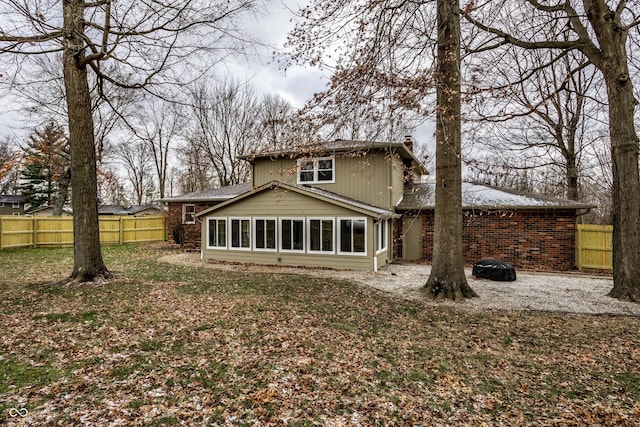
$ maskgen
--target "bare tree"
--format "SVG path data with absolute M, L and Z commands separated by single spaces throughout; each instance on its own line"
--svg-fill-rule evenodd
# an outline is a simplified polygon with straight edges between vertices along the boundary
M 552 193 L 574 200 L 580 200 L 580 181 L 588 164 L 592 149 L 591 127 L 600 125 L 591 116 L 602 112 L 594 80 L 597 75 L 578 52 L 570 53 L 555 63 L 546 66 L 546 55 L 539 51 L 533 51 L 525 57 L 513 48 L 506 52 L 512 65 L 509 70 L 493 68 L 484 72 L 508 74 L 501 79 L 508 81 L 514 74 L 521 75 L 523 79 L 505 87 L 487 101 L 486 96 L 479 95 L 474 98 L 475 111 L 481 121 L 482 129 L 474 133 L 474 141 L 492 153 L 490 159 L 491 165 L 476 163 L 476 167 L 487 168 L 491 166 L 508 165 L 515 169 L 545 169 L 536 175 L 546 178 L 558 177 L 551 182 L 541 182 L 536 184 L 538 188 L 558 185 L 561 190 Z
M 298 136 L 295 131 L 295 127 L 297 116 L 289 102 L 279 96 L 268 94 L 261 99 L 259 107 L 259 119 L 260 125 L 259 130 L 263 146 L 270 150 L 275 150 L 280 148 L 291 147 L 300 143 L 297 140 Z
M 630 32 L 638 32 L 640 3 L 636 0 L 621 0 L 610 2 L 603 0 L 593 0 L 540 2 L 536 0 L 521 0 L 481 3 L 470 3 L 463 7 L 465 18 L 486 33 L 488 37 L 479 37 L 473 47 L 477 50 L 485 50 L 489 48 L 502 49 L 509 45 L 525 50 L 539 49 L 551 52 L 550 61 L 556 61 L 571 51 L 578 51 L 601 73 L 607 91 L 613 174 L 613 217 L 614 286 L 609 295 L 620 299 L 640 302 L 640 220 L 640 177 L 638 165 L 639 140 L 634 123 L 636 101 L 629 65 Z
M 127 203 L 129 198 L 129 192 L 125 190 L 123 185 L 121 184 L 116 172 L 103 164 L 101 168 L 98 169 L 97 174 L 99 201 L 102 204 L 118 204 L 122 205 Z
M 226 186 L 244 182 L 248 179 L 249 165 L 238 157 L 243 154 L 247 154 L 252 150 L 258 150 L 261 144 L 260 123 L 256 118 L 260 115 L 259 101 L 250 88 L 232 83 L 221 83 L 211 86 L 204 83 L 196 85 L 191 92 L 191 114 L 193 122 L 187 136 L 189 143 L 195 145 L 197 149 L 206 159 L 211 167 L 217 186 Z
M 135 198 L 135 203 L 140 205 L 144 199 L 147 181 L 150 178 L 151 154 L 149 146 L 145 141 L 136 140 L 128 141 L 122 141 L 114 147 L 112 154 L 124 168 L 126 172 L 128 180 L 132 187 Z
M 437 0 L 437 20 L 438 24 L 437 53 L 436 167 L 436 173 L 434 225 L 434 240 L 432 268 L 429 278 L 425 286 L 426 291 L 434 298 L 460 300 L 478 296 L 468 284 L 464 271 L 463 246 L 463 236 L 461 142 L 461 100 L 460 13 L 458 1 Z
M 210 165 L 203 151 L 198 145 L 187 140 L 182 145 L 177 148 L 178 163 L 180 167 L 177 171 L 178 188 L 181 194 L 185 194 L 195 192 L 199 192 L 215 188 L 215 182 Z
M 100 246 L 97 206 L 96 149 L 89 74 L 95 75 L 98 92 L 104 94 L 106 87 L 115 86 L 144 90 L 161 95 L 162 84 L 185 82 L 189 77 L 190 65 L 201 65 L 205 70 L 210 61 L 220 57 L 212 54 L 214 50 L 227 51 L 234 48 L 234 36 L 237 32 L 234 19 L 254 5 L 252 0 L 231 0 L 224 2 L 205 2 L 194 0 L 179 0 L 169 3 L 153 0 L 147 2 L 102 0 L 94 2 L 79 0 L 27 0 L 23 2 L 4 2 L 1 8 L 5 21 L 0 32 L 0 52 L 16 77 L 28 58 L 34 55 L 62 55 L 63 72 L 71 151 L 74 222 L 74 267 L 69 279 L 79 282 L 88 281 L 110 276 L 102 257 Z M 188 60 L 198 53 L 197 64 Z
M 130 119 L 125 120 L 128 128 L 146 147 L 145 153 L 151 156 L 156 175 L 159 191 L 159 196 L 162 200 L 165 196 L 171 152 L 177 143 L 184 129 L 186 122 L 185 115 L 180 104 L 161 100 L 146 99 L 138 103 Z

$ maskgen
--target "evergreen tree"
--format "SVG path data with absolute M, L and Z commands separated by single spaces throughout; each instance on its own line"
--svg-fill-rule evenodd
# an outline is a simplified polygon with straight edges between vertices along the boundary
M 68 194 L 70 163 L 69 145 L 67 137 L 61 126 L 52 121 L 40 129 L 35 129 L 24 148 L 24 167 L 21 173 L 21 182 L 19 189 L 26 199 L 32 210 L 44 206 L 52 206 L 58 204 L 62 206 L 66 201 Z

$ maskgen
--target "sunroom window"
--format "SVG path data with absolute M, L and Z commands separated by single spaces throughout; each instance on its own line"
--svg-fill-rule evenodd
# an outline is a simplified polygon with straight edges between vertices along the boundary
M 366 219 L 339 219 L 339 230 L 340 240 L 339 253 L 353 253 L 362 254 L 366 253 Z
M 226 240 L 226 236 L 227 232 L 226 227 L 226 219 L 216 218 L 210 218 L 208 221 L 208 239 L 207 243 L 209 248 L 226 248 L 227 243 Z
M 302 218 L 296 219 L 283 218 L 280 222 L 281 248 L 282 251 L 304 251 L 304 221 Z
M 334 219 L 309 219 L 309 251 L 314 252 L 334 252 Z
M 240 218 L 230 219 L 231 229 L 231 249 L 242 249 L 249 250 L 251 247 L 250 231 L 251 227 L 251 223 L 250 219 Z
M 255 219 L 255 249 L 260 250 L 276 250 L 276 219 Z
M 382 220 L 375 223 L 374 230 L 374 235 L 376 246 L 376 252 L 379 253 L 387 250 L 387 236 L 388 232 L 387 225 L 387 221 Z

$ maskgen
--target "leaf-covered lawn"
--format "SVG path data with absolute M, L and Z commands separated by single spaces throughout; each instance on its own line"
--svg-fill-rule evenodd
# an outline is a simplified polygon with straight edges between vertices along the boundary
M 293 275 L 261 275 L 159 264 L 156 259 L 167 253 L 143 246 L 104 247 L 106 261 L 117 278 L 107 285 L 55 289 L 45 284 L 68 275 L 72 265 L 72 249 L 27 250 L 0 252 L 0 304 L 2 335 L 0 354 L 0 425 L 299 425 L 576 425 L 640 425 L 640 319 L 636 317 L 591 316 L 499 311 L 475 313 L 459 308 L 433 307 L 391 298 L 371 289 L 347 283 Z M 27 409 L 25 419 L 15 410 Z

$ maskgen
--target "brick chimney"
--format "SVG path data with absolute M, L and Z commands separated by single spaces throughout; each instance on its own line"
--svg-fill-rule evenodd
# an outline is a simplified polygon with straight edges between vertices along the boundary
M 414 188 L 415 176 L 413 169 L 413 161 L 410 159 L 406 159 L 403 161 L 404 167 L 404 190 Z M 410 152 L 413 152 L 413 148 L 414 146 L 413 141 L 411 135 L 406 135 L 404 139 L 404 144 Z
M 406 135 L 404 138 L 404 144 L 409 150 L 409 151 L 413 152 L 413 148 L 414 146 L 413 142 L 412 137 L 411 135 Z

